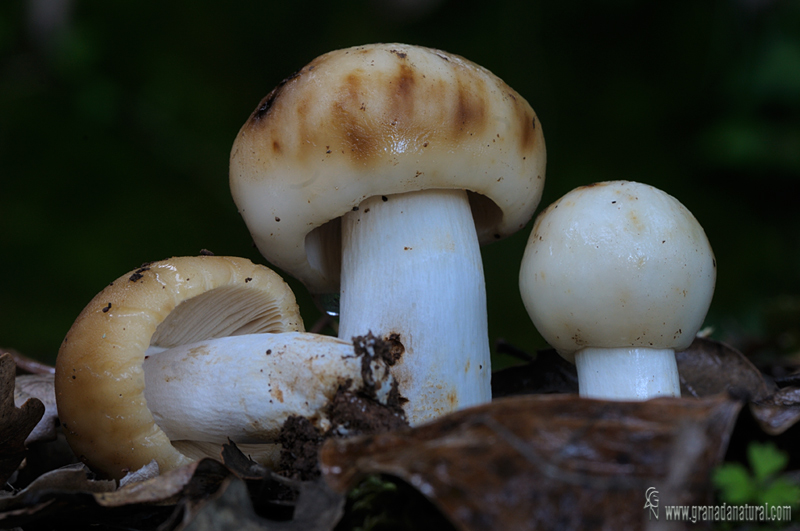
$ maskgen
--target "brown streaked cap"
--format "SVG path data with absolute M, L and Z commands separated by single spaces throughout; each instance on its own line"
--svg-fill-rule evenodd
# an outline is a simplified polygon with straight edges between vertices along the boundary
M 489 71 L 461 57 L 438 50 L 402 44 L 375 44 L 334 51 L 321 56 L 284 81 L 265 97 L 241 129 L 233 145 L 230 162 L 230 183 L 233 197 L 261 253 L 275 265 L 298 277 L 313 293 L 338 292 L 340 253 L 339 218 L 369 197 L 432 189 L 467 189 L 480 242 L 485 244 L 517 231 L 529 221 L 542 195 L 546 158 L 543 131 L 531 106 L 516 92 Z
M 304 326 L 292 291 L 279 275 L 269 269 L 242 258 L 211 256 L 177 257 L 147 264 L 120 277 L 92 299 L 69 330 L 60 348 L 56 364 L 55 388 L 58 411 L 68 441 L 75 454 L 97 472 L 118 479 L 155 459 L 162 472 L 189 462 L 190 458 L 171 445 L 168 437 L 155 422 L 144 397 L 145 378 L 142 366 L 149 348 L 159 350 L 212 338 L 263 332 L 303 331 Z

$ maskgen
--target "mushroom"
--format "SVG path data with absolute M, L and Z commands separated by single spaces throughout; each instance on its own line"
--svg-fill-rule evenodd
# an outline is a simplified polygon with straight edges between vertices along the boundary
M 490 401 L 491 375 L 484 278 L 479 245 L 502 238 L 526 226 L 539 202 L 544 184 L 546 154 L 542 129 L 532 108 L 520 95 L 487 70 L 455 54 L 403 44 L 376 44 L 333 51 L 317 58 L 284 81 L 260 102 L 235 139 L 230 158 L 230 184 L 233 197 L 261 253 L 273 264 L 301 280 L 318 297 L 339 297 L 340 339 L 371 332 L 395 343 L 404 353 L 392 371 L 407 402 L 405 412 L 412 426 L 458 408 Z
M 521 262 L 520 289 L 524 304 L 535 326 L 546 341 L 563 357 L 577 366 L 580 396 L 606 399 L 643 400 L 656 396 L 680 396 L 680 383 L 674 352 L 688 347 L 702 325 L 712 299 L 716 275 L 715 258 L 704 231 L 693 215 L 675 198 L 649 185 L 625 181 L 612 181 L 578 188 L 566 194 L 538 215 Z
M 290 415 L 307 416 L 317 427 L 326 428 L 325 408 L 340 385 L 358 388 L 367 384 L 383 399 L 392 387 L 391 373 L 381 359 L 368 360 L 368 371 L 350 343 L 331 337 L 305 333 L 293 292 L 275 272 L 242 258 L 204 256 L 175 258 L 147 264 L 120 277 L 95 296 L 74 322 L 62 343 L 56 363 L 55 387 L 58 412 L 68 441 L 76 455 L 94 470 L 116 479 L 155 460 L 161 473 L 204 456 L 218 457 L 221 445 L 231 439 L 262 463 L 275 465 L 279 454 L 278 437 L 281 426 Z

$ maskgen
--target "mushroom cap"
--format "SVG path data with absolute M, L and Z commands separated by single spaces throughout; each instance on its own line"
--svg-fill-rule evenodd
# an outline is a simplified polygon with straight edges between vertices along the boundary
M 235 138 L 230 159 L 230 184 L 233 197 L 261 253 L 272 263 L 299 278 L 314 293 L 333 293 L 339 290 L 340 237 L 339 218 L 367 198 L 428 189 L 467 189 L 480 242 L 485 243 L 508 236 L 527 224 L 540 200 L 544 184 L 546 155 L 543 133 L 535 113 L 526 100 L 489 71 L 461 57 L 438 50 L 402 44 L 375 44 L 334 51 L 319 57 L 282 82 L 262 100 Z
M 568 193 L 539 214 L 534 224 L 521 264 L 520 289 L 524 304 L 533 322 L 543 338 L 565 358 L 574 362 L 574 352 L 585 347 L 611 348 L 632 347 L 681 350 L 688 347 L 702 325 L 712 299 L 716 276 L 716 264 L 713 252 L 702 228 L 691 212 L 673 197 L 649 185 L 625 181 L 612 181 L 578 188 Z
M 75 454 L 95 471 L 116 479 L 155 460 L 162 472 L 192 461 L 172 446 L 168 437 L 155 422 L 144 397 L 145 377 L 142 366 L 150 346 L 167 348 L 217 337 L 264 332 L 303 331 L 303 323 L 292 291 L 279 275 L 269 269 L 242 258 L 210 256 L 172 258 L 147 264 L 122 276 L 96 295 L 79 315 L 64 339 L 57 356 L 55 382 L 58 412 L 68 441 Z

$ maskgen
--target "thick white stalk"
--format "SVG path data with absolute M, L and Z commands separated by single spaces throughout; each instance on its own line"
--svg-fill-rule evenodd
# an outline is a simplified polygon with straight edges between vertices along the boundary
M 398 382 L 400 394 L 408 400 L 404 407 L 408 421 L 413 426 L 460 408 L 491 401 L 491 372 L 487 325 L 485 286 L 479 244 L 466 192 L 451 190 L 427 190 L 427 191 L 368 198 L 342 219 L 342 260 L 339 337 L 345 340 L 369 332 L 384 338 L 395 334 L 405 350 L 392 372 Z
M 143 364 L 147 405 L 158 425 L 172 441 L 225 443 L 229 438 L 237 443 L 254 443 L 275 442 L 285 420 L 292 414 L 307 417 L 319 428 L 326 429 L 330 423 L 323 412 L 341 384 L 357 390 L 363 385 L 362 356 L 355 355 L 353 343 L 335 338 L 310 333 L 288 332 L 276 334 L 258 334 L 224 337 L 181 346 L 149 355 Z M 369 364 L 378 399 L 384 401 L 391 388 L 392 378 L 387 366 L 382 360 L 372 359 Z
M 674 350 L 670 349 L 635 348 L 585 348 L 575 352 L 575 362 L 578 375 L 579 393 L 581 397 L 614 400 L 644 400 L 660 396 L 680 397 L 680 382 Z

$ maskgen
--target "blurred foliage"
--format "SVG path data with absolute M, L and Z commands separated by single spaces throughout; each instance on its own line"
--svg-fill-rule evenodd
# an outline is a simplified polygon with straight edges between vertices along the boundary
M 788 455 L 776 448 L 774 444 L 751 441 L 748 447 L 748 456 L 749 470 L 742 463 L 726 463 L 716 469 L 712 477 L 715 486 L 719 491 L 721 501 L 733 505 L 749 505 L 790 506 L 796 510 L 800 501 L 800 486 L 782 474 L 785 470 L 789 460 Z
M 486 66 L 529 100 L 542 121 L 548 146 L 547 182 L 541 208 L 577 186 L 601 180 L 628 179 L 653 184 L 680 199 L 704 225 L 720 264 L 717 291 L 708 319 L 718 338 L 740 344 L 765 334 L 774 300 L 800 300 L 800 219 L 795 191 L 800 180 L 800 1 L 716 0 L 697 2 L 633 2 L 628 0 L 541 2 L 454 0 L 390 0 L 259 2 L 249 0 L 116 3 L 97 0 L 3 0 L 0 11 L 0 344 L 51 362 L 64 335 L 81 309 L 105 284 L 146 261 L 207 250 L 261 261 L 229 195 L 227 180 L 228 155 L 236 132 L 262 97 L 283 78 L 326 50 L 371 42 L 400 41 L 446 49 Z M 518 293 L 516 275 L 531 224 L 517 235 L 484 248 L 491 340 L 502 338 L 530 352 L 545 345 L 530 323 Z M 292 281 L 309 327 L 320 315 L 302 286 Z M 511 362 L 498 355 L 496 366 Z
M 345 515 L 335 530 L 372 531 L 455 531 L 454 527 L 430 501 L 409 485 L 395 478 L 371 475 L 348 493 Z

